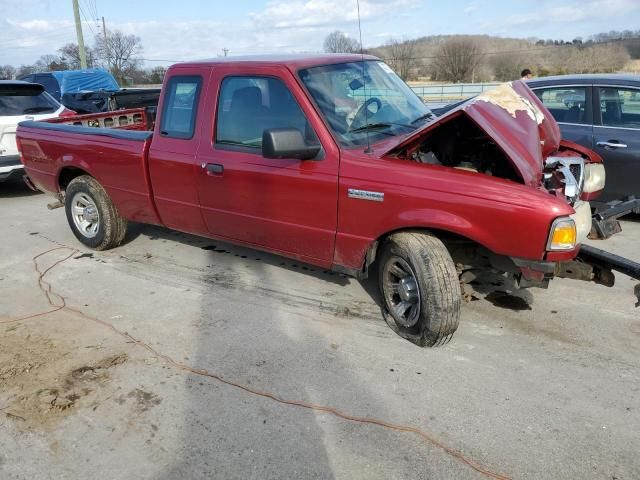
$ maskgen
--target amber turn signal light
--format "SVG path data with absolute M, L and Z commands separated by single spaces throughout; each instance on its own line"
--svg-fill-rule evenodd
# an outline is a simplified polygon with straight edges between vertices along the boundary
M 555 220 L 552 225 L 547 246 L 547 250 L 552 251 L 558 251 L 571 250 L 576 247 L 577 237 L 577 232 L 576 225 L 573 219 L 564 217 Z

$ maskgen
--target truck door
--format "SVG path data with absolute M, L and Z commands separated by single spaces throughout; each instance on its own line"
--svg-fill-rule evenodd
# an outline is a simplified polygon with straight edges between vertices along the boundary
M 638 181 L 640 177 L 640 89 L 612 86 L 598 87 L 598 102 L 600 107 L 598 111 L 594 128 L 595 151 L 602 156 L 606 170 L 606 180 L 605 189 L 600 198 L 603 201 L 615 200 L 628 195 L 640 196 L 640 185 Z
M 150 178 L 158 213 L 163 223 L 172 228 L 193 233 L 206 234 L 207 230 L 201 216 L 197 187 L 198 168 L 196 158 L 196 150 L 200 135 L 199 121 L 203 115 L 202 99 L 206 95 L 204 90 L 210 75 L 210 69 L 203 67 L 174 67 L 169 72 L 170 77 L 163 87 L 163 93 L 158 109 L 159 115 L 148 156 Z
M 199 171 L 198 189 L 203 218 L 211 235 L 297 257 L 309 262 L 327 266 L 331 264 L 337 223 L 337 196 L 339 151 L 290 72 L 282 67 L 260 68 L 243 68 L 241 75 L 228 66 L 215 67 L 212 84 L 205 102 L 216 107 L 210 120 L 207 139 L 203 137 L 197 152 Z M 263 131 L 271 128 L 297 128 L 309 144 L 320 142 L 323 151 L 314 160 L 270 159 L 263 157 L 261 148 Z

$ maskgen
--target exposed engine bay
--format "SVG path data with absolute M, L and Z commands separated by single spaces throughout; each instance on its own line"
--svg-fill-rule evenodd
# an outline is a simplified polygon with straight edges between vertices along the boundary
M 476 123 L 465 115 L 459 115 L 429 132 L 417 147 L 405 152 L 405 157 L 421 163 L 449 167 L 502 178 L 522 183 L 522 179 L 507 156 L 491 137 L 486 134 Z M 545 189 L 553 195 L 564 198 L 569 204 L 574 205 L 579 199 L 585 183 L 585 160 L 575 152 L 566 150 L 545 159 L 542 182 Z
M 443 124 L 429 132 L 417 148 L 407 157 L 421 163 L 450 167 L 507 179 L 522 183 L 522 179 L 504 153 L 494 141 L 471 120 L 464 114 Z

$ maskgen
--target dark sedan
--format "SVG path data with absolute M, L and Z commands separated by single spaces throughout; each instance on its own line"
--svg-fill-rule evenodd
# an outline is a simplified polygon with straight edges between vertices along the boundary
M 604 202 L 615 200 L 631 195 L 640 197 L 640 76 L 620 75 L 572 75 L 540 78 L 526 82 L 550 111 L 559 124 L 563 138 L 588 147 L 601 155 L 606 167 L 606 188 L 598 200 Z

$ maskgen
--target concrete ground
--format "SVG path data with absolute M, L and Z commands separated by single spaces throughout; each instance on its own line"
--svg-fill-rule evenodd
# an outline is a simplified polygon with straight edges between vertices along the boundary
M 48 198 L 15 185 L 1 185 L 0 194 L 0 479 L 186 479 L 307 478 L 418 479 L 503 477 L 537 479 L 640 479 L 640 310 L 634 308 L 631 279 L 620 277 L 613 289 L 564 279 L 553 281 L 549 290 L 526 290 L 515 297 L 492 294 L 483 287 L 463 309 L 460 327 L 450 344 L 438 349 L 421 349 L 393 334 L 380 317 L 374 286 L 271 255 L 153 227 L 133 225 L 125 245 L 109 252 L 89 252 L 74 239 L 61 209 L 47 211 Z M 325 412 L 287 404 L 256 394 L 256 390 L 285 399 L 331 407 L 345 413 L 419 428 L 430 437 L 347 420 Z M 640 261 L 640 219 L 623 222 L 624 232 L 599 246 Z M 15 319 L 53 310 L 43 292 L 50 290 L 66 298 L 66 307 L 21 321 Z M 248 391 L 184 369 L 192 366 L 253 390 Z M 35 268 L 46 273 L 40 282 Z M 61 299 L 50 293 L 55 306 Z

